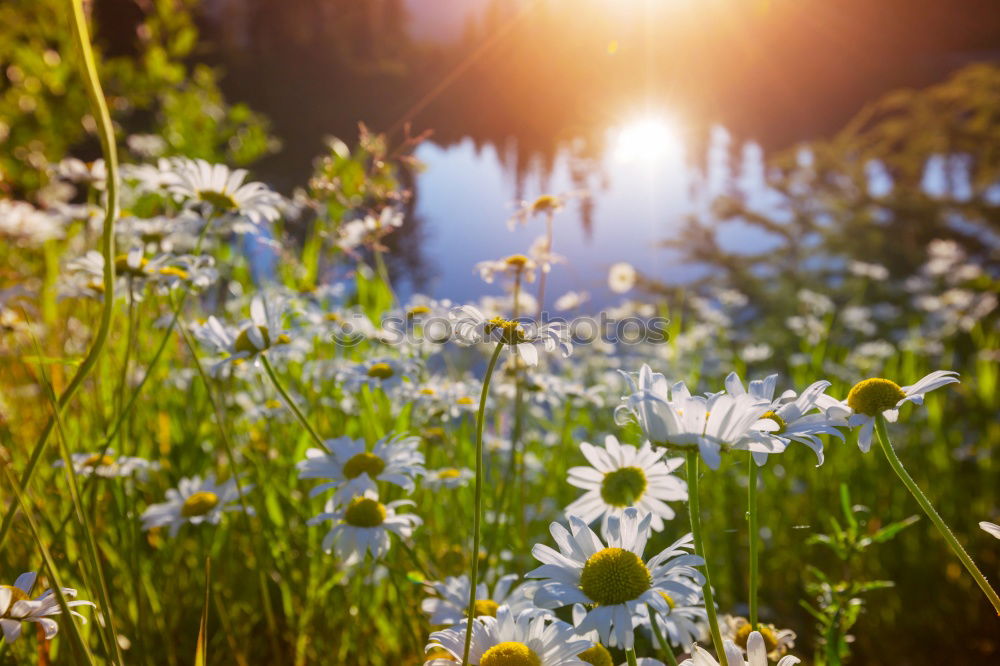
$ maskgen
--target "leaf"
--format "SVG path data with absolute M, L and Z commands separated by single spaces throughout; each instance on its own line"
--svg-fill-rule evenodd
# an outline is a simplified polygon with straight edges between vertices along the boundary
M 873 542 L 883 543 L 891 539 L 904 529 L 914 524 L 920 520 L 920 516 L 914 515 L 902 520 L 888 525 L 875 532 L 871 537 Z

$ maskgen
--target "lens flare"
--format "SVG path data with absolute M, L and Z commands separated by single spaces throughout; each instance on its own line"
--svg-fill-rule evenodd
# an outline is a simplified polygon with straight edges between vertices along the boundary
M 613 153 L 616 161 L 622 163 L 632 163 L 639 162 L 649 164 L 671 162 L 684 162 L 684 146 L 681 133 L 676 123 L 666 116 L 649 116 L 637 119 L 620 126 L 613 134 Z

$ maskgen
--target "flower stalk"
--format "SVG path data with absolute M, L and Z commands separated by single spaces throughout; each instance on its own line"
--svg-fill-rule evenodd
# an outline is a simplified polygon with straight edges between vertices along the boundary
M 647 604 L 647 610 L 650 619 L 650 623 L 656 642 L 665 658 L 665 663 L 669 666 L 677 666 L 678 663 L 671 647 L 663 635 L 657 620 L 657 613 L 651 604 Z
M 709 570 L 708 559 L 706 555 L 700 515 L 699 490 L 699 465 L 700 457 L 698 451 L 690 450 L 686 452 L 686 468 L 689 498 L 688 505 L 692 534 L 695 548 L 695 553 L 705 561 L 704 568 L 704 583 L 702 587 L 713 645 L 717 655 L 723 655 L 723 646 Z
M 299 408 L 278 379 L 273 367 L 265 355 L 261 353 L 261 361 L 272 383 L 294 415 L 301 425 L 307 430 L 314 441 L 319 447 L 327 453 L 331 453 L 325 442 Z
M 878 441 L 887 460 L 900 479 L 918 503 L 960 561 L 979 586 L 996 611 L 1000 616 L 1000 598 L 996 592 L 938 513 L 929 500 L 906 470 L 893 448 L 888 435 L 885 419 L 882 414 L 877 414 L 875 421 L 875 429 Z
M 758 472 L 752 455 L 748 455 L 748 506 L 749 540 L 749 620 L 754 631 L 758 630 L 758 598 L 759 576 L 759 525 L 757 489 L 758 483 Z
M 496 365 L 505 342 L 499 341 L 495 348 L 484 376 L 477 416 L 475 486 L 474 497 L 473 540 L 471 561 L 470 596 L 467 613 L 467 620 L 462 665 L 468 666 L 473 624 L 475 617 L 476 590 L 478 581 L 479 550 L 481 533 L 483 458 L 483 438 L 485 419 L 486 402 L 491 379 Z

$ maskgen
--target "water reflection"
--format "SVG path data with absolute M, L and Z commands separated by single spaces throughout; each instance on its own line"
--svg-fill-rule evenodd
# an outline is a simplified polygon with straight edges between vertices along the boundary
M 688 215 L 706 213 L 713 197 L 737 188 L 760 206 L 770 205 L 764 185 L 763 152 L 751 144 L 734 157 L 729 134 L 718 128 L 712 132 L 703 166 L 692 166 L 687 159 L 689 151 L 680 128 L 667 114 L 642 117 L 607 129 L 596 157 L 582 137 L 558 147 L 550 160 L 533 162 L 525 168 L 512 169 L 509 161 L 514 147 L 464 140 L 446 147 L 431 142 L 421 146 L 416 155 L 429 167 L 417 176 L 415 214 L 422 222 L 421 255 L 431 275 L 421 289 L 435 296 L 463 302 L 497 292 L 497 286 L 482 283 L 473 270 L 477 262 L 525 251 L 545 229 L 540 218 L 510 232 L 505 224 L 518 202 L 546 193 L 587 192 L 587 197 L 574 196 L 556 217 L 553 250 L 568 260 L 552 269 L 547 290 L 549 305 L 567 291 L 587 291 L 592 295 L 591 308 L 600 308 L 621 299 L 607 288 L 607 270 L 614 262 L 627 261 L 648 275 L 672 282 L 686 282 L 702 275 L 696 267 L 678 265 L 670 251 L 660 245 L 678 231 Z M 726 230 L 719 242 L 756 252 L 768 245 L 768 239 L 752 229 L 735 226 Z

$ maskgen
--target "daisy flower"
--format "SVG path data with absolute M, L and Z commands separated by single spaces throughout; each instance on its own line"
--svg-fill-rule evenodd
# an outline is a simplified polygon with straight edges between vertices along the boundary
M 384 358 L 376 358 L 367 361 L 346 371 L 341 380 L 347 390 L 353 392 L 359 391 L 362 386 L 366 386 L 373 391 L 380 388 L 387 393 L 393 389 L 400 386 L 404 380 L 415 375 L 418 369 L 415 363 L 404 359 Z
M 727 615 L 722 618 L 722 634 L 724 638 L 732 641 L 742 652 L 747 652 L 749 648 L 749 638 L 753 632 L 761 635 L 766 652 L 770 658 L 775 659 L 785 655 L 795 645 L 796 633 L 789 629 L 779 629 L 773 624 L 758 623 L 758 629 L 754 631 L 750 621 L 743 617 Z
M 99 453 L 83 453 L 71 454 L 71 461 L 76 474 L 85 477 L 93 475 L 103 478 L 129 477 L 137 473 L 144 478 L 146 471 L 158 469 L 159 465 L 139 457 L 121 456 L 115 457 L 113 449 L 108 449 L 103 455 Z M 54 467 L 64 467 L 63 460 L 58 460 L 54 463 Z
M 638 277 L 637 271 L 631 264 L 624 262 L 619 262 L 612 265 L 609 271 L 608 280 L 609 287 L 614 293 L 623 294 L 631 290 L 636 284 Z
M 297 464 L 300 479 L 326 479 L 327 481 L 316 486 L 310 493 L 311 498 L 330 489 L 335 489 L 334 502 L 341 505 L 355 497 L 376 489 L 376 482 L 383 481 L 399 486 L 407 493 L 414 491 L 416 477 L 425 473 L 424 466 L 424 457 L 420 450 L 420 438 L 415 436 L 389 436 L 377 441 L 369 453 L 364 440 L 344 436 L 326 441 L 330 453 L 315 448 L 307 449 L 306 459 Z
M 565 311 L 577 309 L 591 299 L 589 293 L 585 291 L 580 292 L 574 291 L 569 291 L 564 294 L 555 300 L 554 304 L 554 308 L 559 311 Z
M 576 635 L 570 624 L 530 611 L 515 614 L 508 606 L 500 606 L 495 617 L 480 617 L 473 621 L 469 663 L 475 666 L 587 666 L 577 655 L 592 647 L 591 642 Z M 455 661 L 461 662 L 464 654 L 467 620 L 460 624 L 431 634 L 430 642 L 425 649 L 429 651 L 435 648 L 443 649 L 451 657 L 430 659 L 424 666 L 454 666 Z
M 678 450 L 698 450 L 702 458 L 711 469 L 717 469 L 721 463 L 721 450 L 737 448 L 759 453 L 779 453 L 784 446 L 761 433 L 759 422 L 770 406 L 769 401 L 745 393 L 734 396 L 724 392 L 705 397 L 692 395 L 682 381 L 670 387 L 662 374 L 652 372 L 647 364 L 634 375 L 623 372 L 632 393 L 623 398 L 623 404 L 616 408 L 615 419 L 621 425 L 632 419 L 639 425 L 645 437 L 655 444 Z
M 102 191 L 106 188 L 107 171 L 104 159 L 98 159 L 88 163 L 76 158 L 70 157 L 62 160 L 54 166 L 52 170 L 55 177 L 67 181 L 91 186 Z
M 0 235 L 5 241 L 21 247 L 40 245 L 49 239 L 62 238 L 65 234 L 64 227 L 57 218 L 37 209 L 30 203 L 8 199 L 0 199 Z
M 514 231 L 518 225 L 525 225 L 533 217 L 537 215 L 553 215 L 565 207 L 566 201 L 572 194 L 559 196 L 550 194 L 544 194 L 531 201 L 523 200 L 518 204 L 518 209 L 507 221 L 508 230 Z
M 214 316 L 210 316 L 205 324 L 193 327 L 192 332 L 199 341 L 214 348 L 218 352 L 224 354 L 224 358 L 212 366 L 211 373 L 215 376 L 228 365 L 252 358 L 255 368 L 260 364 L 259 354 L 276 347 L 289 344 L 292 338 L 282 330 L 282 323 L 284 304 L 280 299 L 274 299 L 268 304 L 259 296 L 255 296 L 251 302 L 250 310 L 251 318 L 238 328 L 225 325 Z
M 603 448 L 584 442 L 580 444 L 580 450 L 591 465 L 569 468 L 568 484 L 588 491 L 566 508 L 566 514 L 578 516 L 589 524 L 601 517 L 602 521 L 601 531 L 604 538 L 608 537 L 608 519 L 612 516 L 621 516 L 626 508 L 635 506 L 640 512 L 651 514 L 653 531 L 662 531 L 665 520 L 674 519 L 675 512 L 665 501 L 687 501 L 687 483 L 670 473 L 683 465 L 684 459 L 679 457 L 661 460 L 666 450 L 655 450 L 648 441 L 639 448 L 629 444 L 621 445 L 616 437 L 608 434 Z
M 678 576 L 676 581 L 689 590 L 686 594 L 680 594 L 664 595 L 670 610 L 666 613 L 660 612 L 653 613 L 660 633 L 671 645 L 682 647 L 690 646 L 702 637 L 707 623 L 707 614 L 702 596 L 701 584 L 704 578 Z M 648 608 L 639 607 L 639 624 L 653 633 Z
M 173 538 L 185 523 L 196 525 L 204 523 L 217 524 L 221 521 L 224 512 L 241 510 L 241 506 L 235 503 L 239 498 L 239 489 L 235 479 L 231 478 L 223 483 L 217 483 L 214 475 L 210 474 L 204 481 L 198 476 L 182 479 L 176 489 L 170 489 L 166 492 L 167 502 L 150 505 L 142 516 L 144 530 L 159 527 L 169 526 L 169 534 Z M 243 486 L 244 493 L 252 489 L 252 486 Z
M 861 426 L 858 436 L 858 444 L 863 453 L 870 450 L 876 415 L 882 414 L 889 423 L 897 420 L 900 407 L 909 401 L 917 405 L 922 405 L 926 393 L 946 385 L 959 382 L 956 372 L 939 370 L 927 375 L 913 385 L 901 387 L 891 380 L 880 378 L 870 378 L 855 384 L 842 404 L 852 412 L 847 423 L 851 427 Z
M 539 236 L 531 245 L 528 253 L 531 259 L 538 268 L 544 273 L 550 273 L 553 264 L 564 263 L 567 259 L 563 256 L 552 252 L 551 245 L 551 239 L 546 236 Z
M 177 283 L 177 277 L 184 272 L 172 263 L 176 263 L 176 257 L 163 253 L 147 258 L 142 246 L 133 246 L 128 253 L 118 255 L 114 260 L 116 279 L 116 293 L 131 288 L 132 297 L 137 301 L 142 300 L 143 292 L 148 285 L 170 286 Z M 69 262 L 66 267 L 70 273 L 77 273 L 84 284 L 85 289 L 77 291 L 85 292 L 89 290 L 93 296 L 102 296 L 104 287 L 103 283 L 104 257 L 99 252 L 92 250 L 81 257 Z
M 183 201 L 185 205 L 207 209 L 233 223 L 231 228 L 237 233 L 249 233 L 276 220 L 281 216 L 280 207 L 283 203 L 282 197 L 260 182 L 246 182 L 247 171 L 242 169 L 230 170 L 227 166 L 219 164 L 212 165 L 201 159 L 176 158 L 169 160 L 169 170 L 163 178 L 169 192 Z
M 770 666 L 764 640 L 760 632 L 750 632 L 747 642 L 748 661 L 744 660 L 742 650 L 731 641 L 726 640 L 724 644 L 725 662 L 722 666 Z M 692 658 L 682 662 L 679 666 L 721 666 L 710 653 L 697 645 L 692 645 Z M 797 658 L 791 655 L 782 657 L 778 662 L 776 666 L 793 666 L 801 661 Z
M 51 590 L 46 590 L 41 596 L 31 600 L 30 595 L 36 579 L 36 574 L 29 572 L 19 576 L 12 586 L 0 584 L 0 628 L 7 643 L 14 643 L 22 633 L 22 622 L 34 622 L 42 627 L 46 640 L 53 638 L 58 633 L 58 624 L 50 617 L 63 613 L 58 600 Z M 66 606 L 71 608 L 84 605 L 95 607 L 92 602 L 83 600 L 69 601 L 77 595 L 76 589 L 62 588 L 61 592 L 67 600 Z M 69 612 L 85 623 L 86 619 L 74 610 Z
M 519 322 L 498 317 L 487 319 L 480 310 L 472 306 L 460 306 L 452 310 L 450 315 L 454 324 L 456 337 L 461 344 L 471 345 L 489 341 L 502 342 L 521 360 L 528 365 L 533 366 L 538 364 L 538 347 L 550 352 L 559 349 L 566 358 L 572 353 L 572 344 L 568 330 L 559 323 L 550 323 L 525 328 Z
M 420 608 L 429 618 L 430 623 L 434 625 L 449 625 L 459 623 L 466 617 L 470 594 L 469 579 L 466 575 L 447 577 L 444 581 L 429 583 L 429 587 L 437 595 L 424 599 Z M 500 606 L 507 606 L 516 616 L 522 611 L 535 607 L 522 586 L 513 587 L 518 578 L 517 574 L 509 574 L 499 578 L 493 588 L 492 595 L 485 581 L 477 584 L 475 608 L 476 617 L 485 616 L 495 617 Z
M 463 487 L 475 476 L 473 471 L 467 468 L 439 468 L 441 469 L 427 471 L 424 483 L 427 487 L 432 489 L 445 488 L 453 489 Z
M 758 428 L 766 437 L 775 440 L 777 447 L 782 449 L 793 441 L 804 444 L 814 451 L 818 459 L 818 466 L 824 463 L 823 443 L 819 436 L 823 434 L 835 436 L 843 440 L 843 434 L 837 427 L 847 427 L 847 412 L 836 399 L 825 394 L 825 390 L 831 385 L 829 381 L 823 380 L 815 382 L 805 389 L 800 396 L 791 390 L 785 391 L 779 398 L 774 398 L 777 379 L 777 374 L 768 375 L 764 380 L 752 380 L 746 389 L 738 375 L 734 371 L 726 377 L 725 384 L 728 393 L 735 396 L 748 394 L 755 398 L 769 401 L 771 407 L 761 417 L 765 425 Z M 760 466 L 767 461 L 767 453 L 758 452 L 752 455 Z
M 574 604 L 574 623 L 578 632 L 596 631 L 604 645 L 632 648 L 634 640 L 633 626 L 639 607 L 648 604 L 660 612 L 669 612 L 669 605 L 663 593 L 683 595 L 690 588 L 677 579 L 683 576 L 697 580 L 701 575 L 691 567 L 703 565 L 702 558 L 686 553 L 692 546 L 691 535 L 685 536 L 647 562 L 642 560 L 652 516 L 648 514 L 641 516 L 636 508 L 628 508 L 619 516 L 608 518 L 608 538 L 605 545 L 582 519 L 569 516 L 570 531 L 557 523 L 550 524 L 550 532 L 560 548 L 559 552 L 543 544 L 535 544 L 531 554 L 543 564 L 525 576 L 544 580 L 534 594 L 534 603 L 539 607 L 552 609 Z
M 478 273 L 481 279 L 487 283 L 492 284 L 498 275 L 514 279 L 522 279 L 529 283 L 534 281 L 537 265 L 532 259 L 522 254 L 514 254 L 498 260 L 490 260 L 479 262 L 475 265 L 475 269 Z
M 388 206 L 381 210 L 378 216 L 368 214 L 364 218 L 351 220 L 343 223 L 338 230 L 340 238 L 337 243 L 340 248 L 346 252 L 352 253 L 359 247 L 363 245 L 381 251 L 387 250 L 381 243 L 382 238 L 396 229 L 401 228 L 404 220 L 403 214 L 392 207 Z
M 338 507 L 333 498 L 327 502 L 324 512 L 310 519 L 307 525 L 317 525 L 330 520 L 335 524 L 323 539 L 322 546 L 326 553 L 335 551 L 338 557 L 348 566 L 361 562 L 368 552 L 377 560 L 387 553 L 390 547 L 390 532 L 402 538 L 408 538 L 422 521 L 417 515 L 396 512 L 399 507 L 413 505 L 412 501 L 402 500 L 381 504 L 377 492 L 370 490 L 361 495 L 356 496 L 344 505 Z

